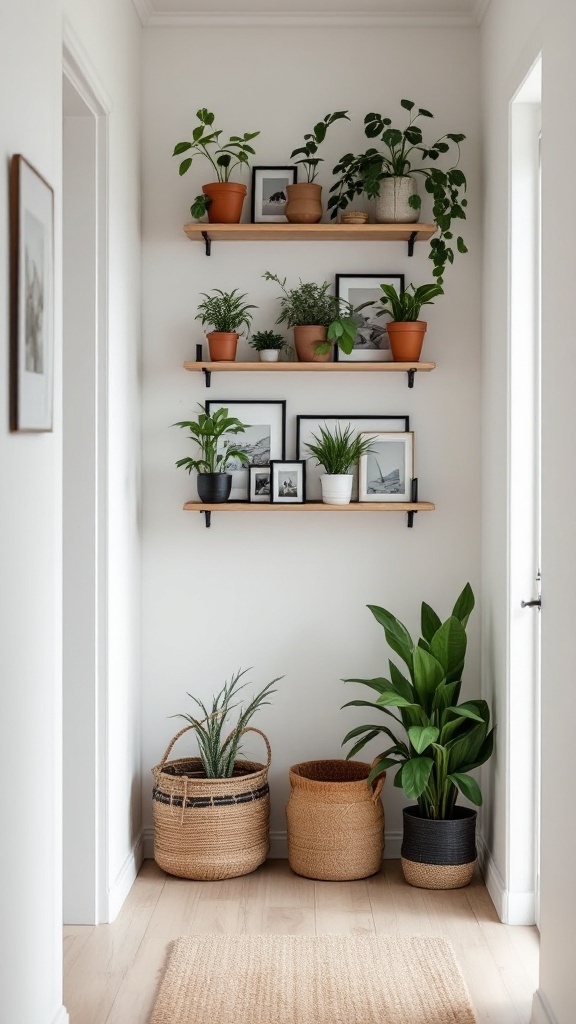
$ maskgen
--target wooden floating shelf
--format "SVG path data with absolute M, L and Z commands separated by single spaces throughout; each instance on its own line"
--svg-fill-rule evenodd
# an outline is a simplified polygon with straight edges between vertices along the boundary
M 207 234 L 211 241 L 396 241 L 427 241 L 434 235 L 437 229 L 437 225 L 420 223 L 408 224 L 308 224 L 275 223 L 241 224 L 217 224 L 193 222 L 184 225 L 184 231 L 190 240 L 204 242 Z
M 405 512 L 434 511 L 436 506 L 430 502 L 352 502 L 346 505 L 330 505 L 320 502 L 311 502 L 289 504 L 277 503 L 228 501 L 220 503 L 186 502 L 183 507 L 185 511 L 212 512 L 323 512 Z
M 286 362 L 270 363 L 258 361 L 239 362 L 227 361 L 205 362 L 187 361 L 183 364 L 186 371 L 204 372 L 205 386 L 210 388 L 212 372 L 304 372 L 318 372 L 339 373 L 358 372 L 391 373 L 407 372 L 408 376 L 408 387 L 413 388 L 415 372 L 431 372 L 437 365 L 433 362 L 335 362 L 319 363 L 309 362 Z

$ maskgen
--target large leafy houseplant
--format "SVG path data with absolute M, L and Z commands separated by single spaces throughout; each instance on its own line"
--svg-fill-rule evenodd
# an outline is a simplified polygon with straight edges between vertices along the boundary
M 371 679 L 349 679 L 345 681 L 364 684 L 377 694 L 375 701 L 353 700 L 343 706 L 367 707 L 380 711 L 395 723 L 392 727 L 378 723 L 358 726 L 348 732 L 342 743 L 355 742 L 346 757 L 351 758 L 373 740 L 383 734 L 393 742 L 378 755 L 369 779 L 371 783 L 389 769 L 396 770 L 394 785 L 402 788 L 407 798 L 417 801 L 421 818 L 439 820 L 452 819 L 459 791 L 475 805 L 482 805 L 482 796 L 479 785 L 469 773 L 489 759 L 493 751 L 494 729 L 490 727 L 490 712 L 486 701 L 478 699 L 459 702 L 467 644 L 466 626 L 475 602 L 471 587 L 467 583 L 456 602 L 449 618 L 442 622 L 436 612 L 423 601 L 421 608 L 421 636 L 416 644 L 400 620 L 380 606 L 368 605 L 377 622 L 382 625 L 388 645 L 407 667 L 403 670 L 390 658 L 388 676 Z
M 238 418 L 229 416 L 228 408 L 221 407 L 208 416 L 203 405 L 197 421 L 178 421 L 172 425 L 189 430 L 191 439 L 197 444 L 200 451 L 200 458 L 185 457 L 178 460 L 175 466 L 186 469 L 189 474 L 194 470 L 201 474 L 225 474 L 229 463 L 234 459 L 244 464 L 249 463 L 245 452 L 235 446 L 231 438 L 225 440 L 225 435 L 235 435 L 245 432 L 246 426 Z

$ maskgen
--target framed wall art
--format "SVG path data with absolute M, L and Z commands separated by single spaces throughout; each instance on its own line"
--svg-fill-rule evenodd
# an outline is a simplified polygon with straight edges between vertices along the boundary
M 297 166 L 270 166 L 268 167 L 254 167 L 252 173 L 251 214 L 251 223 L 267 223 L 286 222 L 285 209 L 287 199 L 286 186 L 297 182 Z
M 10 172 L 10 281 L 11 289 L 10 428 L 15 431 L 51 431 L 53 427 L 54 302 L 54 197 L 52 188 L 38 172 L 19 154 L 12 157 Z
M 381 502 L 410 501 L 412 493 L 412 481 L 414 474 L 414 436 L 412 431 L 403 433 L 384 431 L 362 433 L 362 437 L 370 440 L 371 451 L 361 456 L 359 466 L 359 502 Z
M 251 465 L 249 468 L 249 484 L 248 501 L 256 503 L 270 503 L 270 466 Z
M 296 417 L 296 449 L 297 459 L 306 459 L 306 481 L 307 501 L 321 501 L 321 488 L 320 477 L 324 472 L 307 448 L 307 442 L 311 440 L 314 433 L 318 436 L 320 425 L 332 430 L 338 425 L 343 430 L 349 425 L 355 433 L 378 432 L 383 431 L 404 433 L 409 431 L 409 415 L 392 415 L 335 415 L 300 415 Z M 353 479 L 352 500 L 358 500 L 358 467 L 354 467 Z
M 273 461 L 270 466 L 271 474 L 271 502 L 276 503 L 289 504 L 304 503 L 306 499 L 306 465 L 305 460 L 284 461 Z
M 335 294 L 355 307 L 366 302 L 373 303 L 358 314 L 364 318 L 364 326 L 359 328 L 352 353 L 348 356 L 336 347 L 335 356 L 338 361 L 361 362 L 392 361 L 392 355 L 389 344 L 385 318 L 376 316 L 377 309 L 381 308 L 379 300 L 383 294 L 380 288 L 380 284 L 392 284 L 400 294 L 404 289 L 404 274 L 336 274 Z
M 238 461 L 229 463 L 229 470 L 233 477 L 230 501 L 249 501 L 249 466 L 268 467 L 272 460 L 285 458 L 286 400 L 229 400 L 209 401 L 205 403 L 206 411 L 209 415 L 220 408 L 226 408 L 247 427 L 245 432 L 233 435 L 234 447 L 244 451 L 249 460 L 248 466 L 244 466 Z

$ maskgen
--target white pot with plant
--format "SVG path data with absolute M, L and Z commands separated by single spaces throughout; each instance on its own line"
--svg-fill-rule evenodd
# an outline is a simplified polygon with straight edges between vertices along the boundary
M 259 353 L 260 360 L 266 362 L 277 362 L 281 351 L 285 348 L 286 343 L 285 338 L 281 335 L 269 330 L 254 333 L 249 340 L 249 345 Z
M 230 293 L 215 288 L 211 294 L 202 293 L 203 300 L 199 305 L 195 319 L 201 321 L 203 327 L 209 326 L 213 329 L 206 333 L 211 361 L 234 361 L 236 357 L 237 342 L 243 326 L 249 331 L 252 320 L 251 310 L 258 308 L 245 302 L 246 294 L 240 294 L 236 288 Z
M 352 471 L 362 455 L 372 451 L 370 440 L 354 433 L 349 425 L 344 428 L 337 425 L 333 432 L 324 426 L 320 426 L 320 436 L 312 434 L 314 440 L 306 445 L 311 454 L 326 471 L 321 477 L 322 498 L 323 503 L 337 505 L 349 504 L 351 500 L 353 478 Z
M 294 341 L 298 360 L 305 362 L 329 362 L 333 344 L 337 344 L 347 355 L 352 352 L 358 328 L 364 323 L 358 312 L 369 302 L 354 308 L 348 303 L 329 293 L 330 283 L 300 282 L 297 288 L 286 289 L 286 277 L 282 280 L 267 270 L 262 277 L 278 284 L 282 292 L 280 299 L 281 312 L 276 321 L 294 329 Z
M 210 223 L 240 223 L 243 203 L 248 189 L 243 183 L 230 180 L 232 172 L 238 167 L 242 168 L 248 165 L 250 157 L 256 154 L 250 143 L 260 132 L 246 133 L 242 136 L 231 136 L 227 143 L 219 142 L 223 131 L 213 129 L 214 115 L 205 108 L 201 108 L 196 115 L 200 124 L 194 128 L 191 141 L 183 141 L 176 144 L 172 156 L 180 156 L 186 153 L 190 154 L 179 164 L 179 172 L 181 176 L 189 170 L 196 155 L 204 156 L 209 162 L 215 173 L 216 181 L 203 185 L 201 195 L 196 196 L 190 210 L 193 219 L 201 219 L 207 212 Z
M 232 483 L 232 474 L 226 470 L 231 461 L 236 460 L 243 464 L 248 464 L 248 458 L 245 452 L 235 446 L 231 437 L 245 432 L 246 426 L 238 418 L 229 416 L 228 409 L 223 407 L 217 409 L 211 416 L 206 413 L 203 405 L 197 421 L 180 421 L 172 425 L 189 430 L 191 439 L 195 442 L 199 449 L 200 458 L 183 457 L 176 462 L 177 468 L 185 468 L 189 474 L 194 470 L 198 473 L 197 482 L 198 495 L 201 501 L 207 503 L 221 503 L 227 501 L 230 495 Z
M 328 115 L 315 125 L 312 132 L 304 135 L 304 145 L 291 153 L 291 158 L 300 157 L 296 162 L 304 167 L 307 179 L 305 183 L 294 184 L 286 186 L 287 200 L 285 214 L 288 221 L 294 223 L 316 223 L 321 220 L 323 211 L 321 197 L 322 187 L 314 182 L 318 173 L 318 166 L 324 159 L 317 156 L 318 148 L 325 139 L 328 128 L 336 121 L 342 119 L 350 120 L 347 111 L 339 111 Z

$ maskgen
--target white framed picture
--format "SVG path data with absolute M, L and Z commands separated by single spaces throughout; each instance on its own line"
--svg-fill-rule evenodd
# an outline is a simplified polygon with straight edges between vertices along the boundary
M 392 284 L 400 295 L 404 290 L 404 274 L 357 274 L 336 274 L 335 294 L 355 307 L 367 302 L 371 303 L 359 312 L 364 321 L 363 326 L 359 328 L 354 342 L 354 349 L 348 356 L 337 347 L 335 354 L 338 362 L 365 362 L 392 361 L 392 353 L 390 348 L 385 318 L 376 316 L 378 309 L 382 308 L 379 301 L 383 295 L 380 284 Z
M 249 488 L 248 501 L 255 503 L 270 503 L 270 466 L 255 465 L 251 465 L 248 470 L 249 474 Z
M 277 461 L 273 460 L 270 465 L 271 475 L 271 501 L 274 503 L 289 504 L 304 503 L 306 499 L 306 464 L 304 460 L 295 460 L 289 461 L 285 460 Z
M 414 476 L 414 434 L 410 431 L 404 432 L 376 431 L 363 433 L 360 437 L 370 441 L 371 451 L 361 456 L 359 466 L 359 502 L 410 502 L 412 494 L 412 480 Z
M 237 417 L 246 427 L 245 431 L 233 435 L 234 447 L 245 453 L 249 463 L 243 464 L 238 460 L 230 460 L 227 471 L 232 474 L 232 488 L 229 501 L 249 501 L 250 466 L 268 467 L 272 459 L 285 459 L 286 409 L 286 400 L 237 400 L 208 400 L 205 404 L 206 412 L 210 415 L 220 408 L 227 408 L 232 416 Z M 228 435 L 224 434 L 221 440 L 222 445 L 226 442 Z
M 254 167 L 252 171 L 251 217 L 252 223 L 278 223 L 287 222 L 285 212 L 287 197 L 286 189 L 287 185 L 295 184 L 297 180 L 297 166 L 267 166 L 265 167 Z

